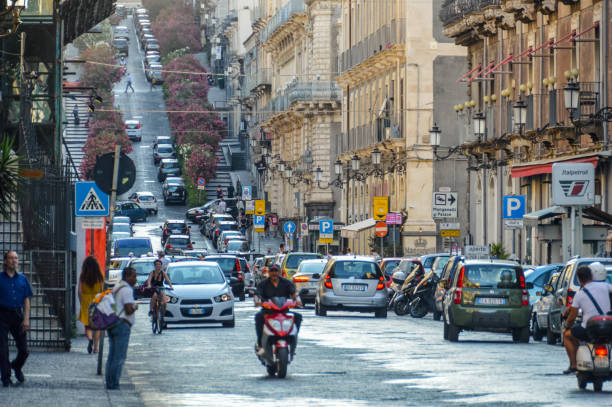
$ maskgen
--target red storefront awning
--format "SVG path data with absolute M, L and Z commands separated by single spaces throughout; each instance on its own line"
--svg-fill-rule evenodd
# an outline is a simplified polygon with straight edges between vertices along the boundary
M 543 174 L 552 174 L 552 166 L 555 162 L 551 162 L 549 163 L 545 163 L 533 165 L 529 165 L 511 168 L 511 178 L 519 178 Z M 591 163 L 596 169 L 600 158 L 596 156 L 592 156 L 588 157 L 563 161 L 558 161 L 556 162 L 568 163 Z

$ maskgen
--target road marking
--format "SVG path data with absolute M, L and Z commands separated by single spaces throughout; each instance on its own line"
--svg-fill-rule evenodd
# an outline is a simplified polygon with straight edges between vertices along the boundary
M 145 180 L 144 183 L 154 183 L 157 181 L 153 180 Z
M 141 145 L 140 148 L 149 148 L 152 146 L 146 145 Z

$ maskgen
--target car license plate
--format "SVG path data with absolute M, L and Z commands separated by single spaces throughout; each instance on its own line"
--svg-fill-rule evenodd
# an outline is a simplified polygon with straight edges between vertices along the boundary
M 171 195 L 175 196 L 179 196 L 182 194 L 178 193 L 174 193 Z
M 488 305 L 505 305 L 506 301 L 505 302 L 505 298 L 493 297 L 478 297 L 477 300 L 477 304 Z
M 201 315 L 205 312 L 204 311 L 202 308 L 196 307 L 198 308 L 193 308 L 189 309 L 189 314 L 194 315 Z
M 594 362 L 594 367 L 597 368 L 608 368 L 609 366 L 609 362 L 607 357 L 597 356 L 599 357 L 595 357 Z
M 366 291 L 366 285 L 354 284 L 345 284 L 343 285 L 344 291 Z

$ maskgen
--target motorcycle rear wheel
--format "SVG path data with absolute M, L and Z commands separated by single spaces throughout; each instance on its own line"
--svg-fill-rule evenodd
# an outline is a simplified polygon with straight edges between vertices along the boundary
M 578 387 L 581 389 L 586 389 L 588 382 L 588 381 L 585 376 L 581 373 L 577 373 L 577 375 Z
M 409 305 L 407 299 L 405 299 L 401 301 L 396 301 L 394 305 L 394 311 L 398 316 L 402 316 L 407 314 L 409 311 Z
M 288 359 L 288 349 L 286 348 L 279 348 L 277 351 L 277 359 L 278 359 L 277 363 L 278 367 L 277 372 L 277 376 L 280 378 L 285 378 L 287 373 Z
M 593 386 L 594 392 L 601 392 L 603 387 L 603 380 L 599 379 L 600 380 L 596 380 L 593 382 Z
M 410 306 L 410 315 L 414 318 L 423 318 L 428 312 L 426 304 L 423 303 L 423 301 L 419 301 L 418 303 L 413 306 Z

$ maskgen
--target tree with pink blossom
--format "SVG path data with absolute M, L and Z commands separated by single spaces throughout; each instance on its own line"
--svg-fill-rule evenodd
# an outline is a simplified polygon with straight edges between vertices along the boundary
M 92 179 L 93 175 L 93 171 L 97 158 L 100 156 L 114 151 L 116 143 L 121 146 L 121 152 L 128 153 L 132 152 L 132 144 L 125 132 L 117 132 L 107 131 L 97 134 L 95 137 L 89 136 L 83 149 L 85 155 L 81 164 L 80 171 L 81 177 L 86 180 Z
M 162 57 L 170 52 L 182 48 L 188 47 L 191 52 L 197 52 L 201 50 L 200 35 L 200 30 L 194 22 L 192 7 L 184 4 L 175 4 L 171 7 L 161 10 L 155 21 L 152 25 L 152 29 L 160 44 L 160 50 Z

